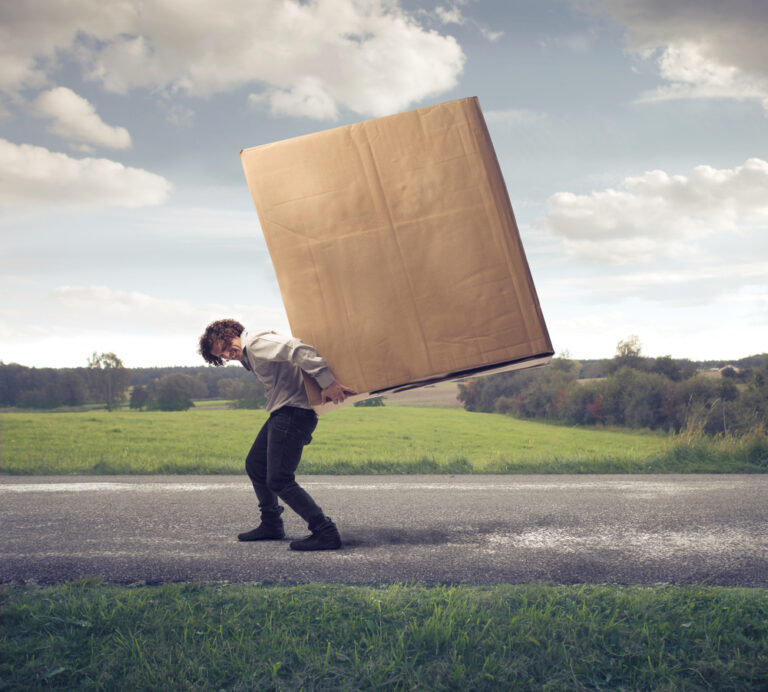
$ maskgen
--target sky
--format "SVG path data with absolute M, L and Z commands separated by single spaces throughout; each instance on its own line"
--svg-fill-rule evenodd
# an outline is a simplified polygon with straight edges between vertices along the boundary
M 502 170 L 555 352 L 580 359 L 612 357 L 619 341 L 637 335 L 644 355 L 730 361 L 768 350 L 768 41 L 768 3 L 762 0 L 403 0 L 18 0 L 0 4 L 0 361 L 38 367 L 85 367 L 92 352 L 115 352 L 127 367 L 198 365 L 197 340 L 208 321 L 231 316 L 254 328 L 289 330 L 279 290 L 240 163 L 240 149 L 460 98 L 478 96 Z

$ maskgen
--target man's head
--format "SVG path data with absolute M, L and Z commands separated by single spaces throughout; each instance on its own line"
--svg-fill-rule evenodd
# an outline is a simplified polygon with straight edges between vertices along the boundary
M 232 319 L 222 319 L 208 325 L 199 341 L 199 352 L 207 363 L 217 366 L 223 365 L 225 360 L 239 360 L 242 354 L 239 336 L 244 330 L 243 325 Z

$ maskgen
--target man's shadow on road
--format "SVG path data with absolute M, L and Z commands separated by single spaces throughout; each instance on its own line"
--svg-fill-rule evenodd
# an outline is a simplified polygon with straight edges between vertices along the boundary
M 445 529 L 421 529 L 416 527 L 402 528 L 388 527 L 384 528 L 352 527 L 342 531 L 342 540 L 345 547 L 364 549 L 373 549 L 390 546 L 421 546 L 455 545 L 476 542 L 488 535 L 503 529 L 497 524 L 488 525 Z M 503 530 L 508 531 L 511 527 L 505 526 Z

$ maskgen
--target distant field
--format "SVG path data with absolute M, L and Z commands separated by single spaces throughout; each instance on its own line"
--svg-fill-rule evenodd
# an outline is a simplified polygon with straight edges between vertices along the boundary
M 457 382 L 443 382 L 435 384 L 406 390 L 402 392 L 385 394 L 385 401 L 387 406 L 437 406 L 462 407 L 462 403 L 458 399 L 459 390 Z
M 346 407 L 322 416 L 314 441 L 305 452 L 300 473 L 564 473 L 765 471 L 768 466 L 768 446 L 766 439 L 693 443 L 648 433 L 574 428 L 523 421 L 497 414 L 471 413 L 459 408 L 388 406 L 377 408 Z M 267 414 L 262 410 L 196 409 L 183 412 L 91 411 L 76 413 L 2 413 L 2 455 L 0 470 L 12 474 L 74 474 L 241 473 L 243 459 Z
M 226 409 L 230 407 L 231 401 L 224 399 L 206 399 L 195 402 L 195 408 L 198 409 L 209 410 Z

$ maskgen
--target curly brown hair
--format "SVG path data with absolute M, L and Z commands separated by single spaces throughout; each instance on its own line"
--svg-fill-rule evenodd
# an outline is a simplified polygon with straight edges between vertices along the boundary
M 206 362 L 215 366 L 220 366 L 224 365 L 224 360 L 219 357 L 215 356 L 210 352 L 217 342 L 221 342 L 226 349 L 234 338 L 239 337 L 244 330 L 244 326 L 240 323 L 233 319 L 221 319 L 213 322 L 206 327 L 205 331 L 199 340 L 199 347 L 198 351 Z

